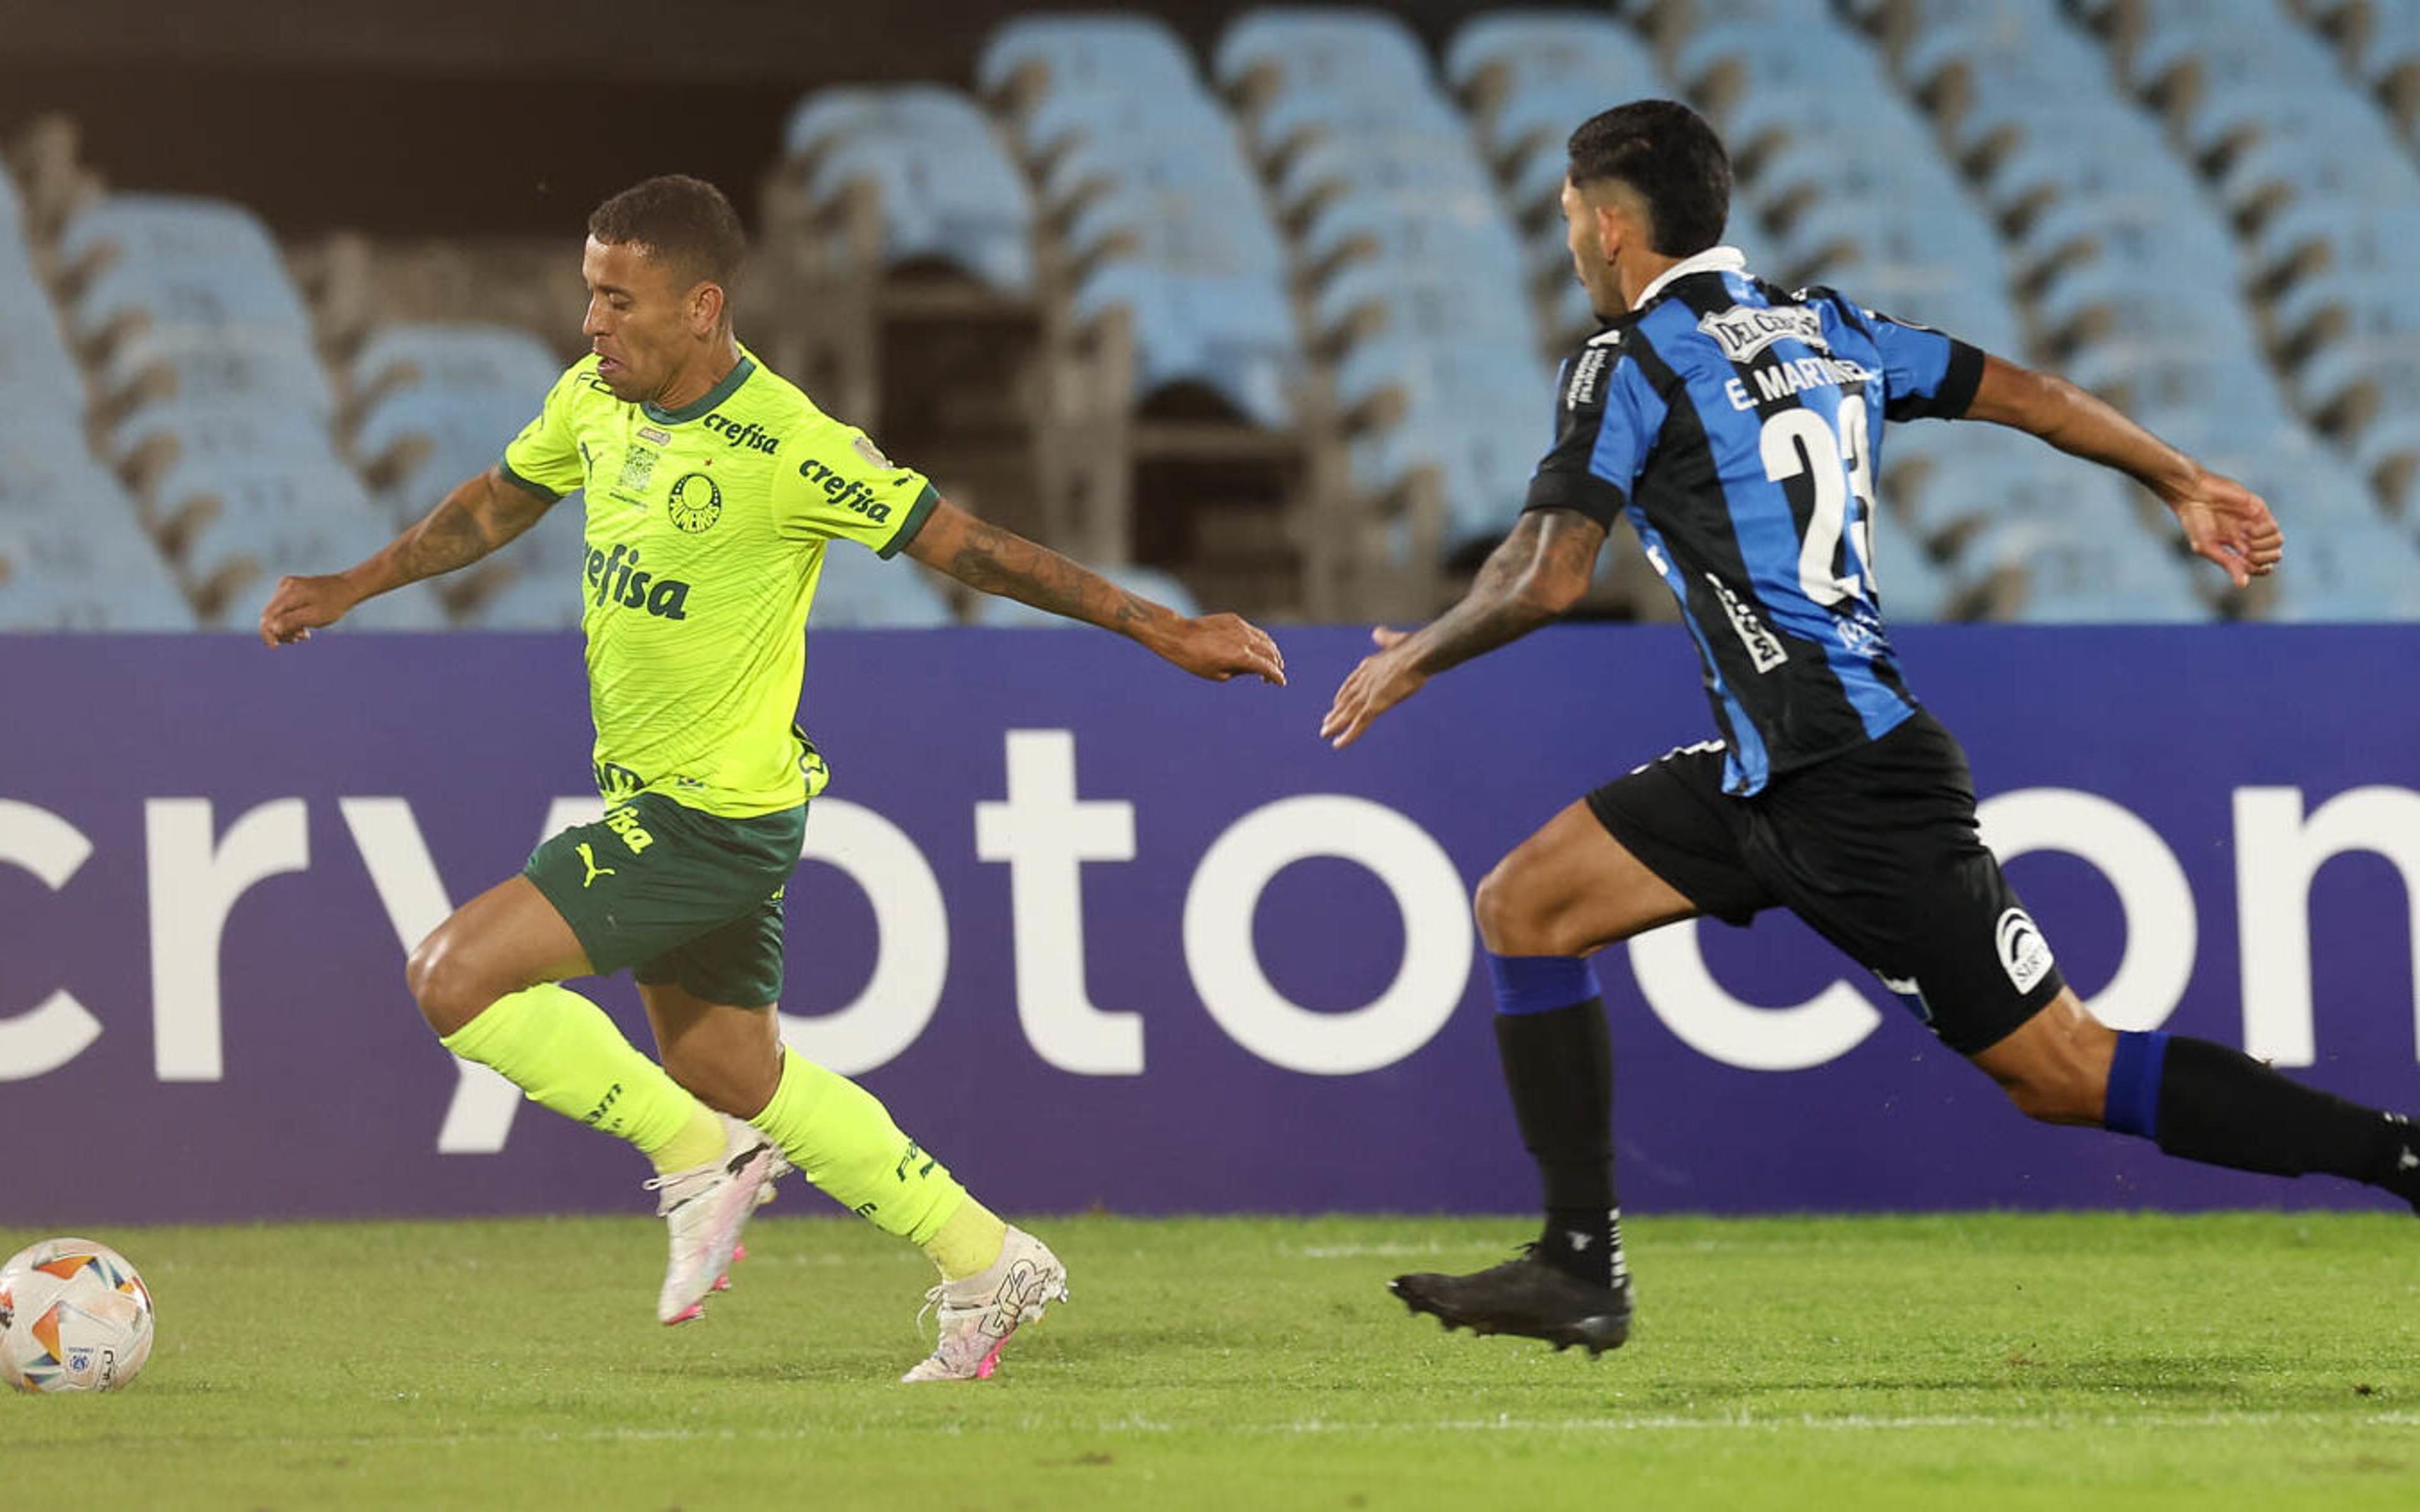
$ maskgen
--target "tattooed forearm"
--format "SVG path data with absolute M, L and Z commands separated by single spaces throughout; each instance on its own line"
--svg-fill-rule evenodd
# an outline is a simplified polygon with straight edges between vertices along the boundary
M 546 501 L 485 474 L 459 486 L 393 544 L 387 554 L 396 583 L 409 582 L 456 570 L 484 557 L 523 532 L 549 506 Z
M 1577 517 L 1549 510 L 1524 513 L 1512 532 L 1484 563 L 1466 597 L 1414 637 L 1419 645 L 1415 664 L 1423 673 L 1440 672 L 1517 639 L 1556 618 L 1589 580 L 1604 530 Z
M 1178 618 L 1171 610 L 1117 587 L 1077 563 L 1033 542 L 954 510 L 949 523 L 939 532 L 928 528 L 925 534 L 951 538 L 910 548 L 912 554 L 981 592 L 1007 596 L 1038 609 L 1138 638 Z

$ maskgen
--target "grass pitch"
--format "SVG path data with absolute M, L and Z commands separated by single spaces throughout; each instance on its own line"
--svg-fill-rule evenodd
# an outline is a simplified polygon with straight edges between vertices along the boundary
M 1054 1508 L 1900 1508 L 2412 1507 L 2420 1504 L 2420 1227 L 2393 1215 L 2089 1215 L 1759 1220 L 1638 1219 L 1627 1227 L 1641 1310 L 1631 1346 L 1596 1361 L 1530 1342 L 1445 1334 L 1383 1292 L 1392 1273 L 1493 1264 L 1528 1222 L 1427 1219 L 1057 1220 L 1034 1225 L 1070 1264 L 1075 1301 L 1013 1342 L 993 1382 L 905 1388 L 894 1378 L 924 1351 L 912 1320 L 930 1271 L 920 1256 L 848 1219 L 761 1218 L 751 1231 L 752 1256 L 704 1323 L 668 1332 L 651 1321 L 661 1235 L 652 1219 L 114 1229 L 100 1234 L 141 1266 L 161 1305 L 158 1350 L 134 1387 L 108 1397 L 0 1397 L 0 1505 L 103 1507 Z

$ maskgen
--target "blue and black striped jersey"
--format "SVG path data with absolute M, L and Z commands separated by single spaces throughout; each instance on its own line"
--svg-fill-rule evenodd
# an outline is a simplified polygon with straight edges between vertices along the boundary
M 1937 332 L 1882 316 L 1824 287 L 1787 293 L 1746 275 L 1737 252 L 1719 247 L 1682 262 L 1561 366 L 1558 438 L 1529 484 L 1528 509 L 1571 509 L 1606 525 L 1626 513 L 1653 565 L 1676 595 L 1701 658 L 1705 683 L 1727 745 L 1726 789 L 1739 795 L 1759 793 L 1772 777 L 1877 739 L 1916 712 L 1885 628 L 1873 564 L 1874 481 L 1885 422 L 1963 415 L 1982 374 L 1982 353 Z

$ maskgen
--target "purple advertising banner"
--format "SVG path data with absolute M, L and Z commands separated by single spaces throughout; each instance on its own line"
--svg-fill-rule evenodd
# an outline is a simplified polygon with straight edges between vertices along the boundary
M 1315 737 L 1329 695 L 1367 643 L 1358 630 L 1288 631 L 1291 688 L 1196 683 L 1110 637 L 1078 631 L 817 632 L 804 717 L 834 768 L 790 897 L 785 1032 L 803 1052 L 861 1079 L 995 1206 L 1013 1211 L 1520 1211 L 1536 1197 L 1497 1074 L 1468 891 L 1501 854 L 1590 786 L 1713 732 L 1678 628 L 1558 627 L 1441 678 L 1341 754 Z M 455 904 L 514 872 L 543 833 L 595 814 L 580 647 L 569 637 L 330 635 L 275 654 L 240 637 L 0 639 L 0 1221 L 14 1225 L 635 1209 L 643 1162 L 449 1057 L 422 1024 L 402 983 L 406 950 Z M 2412 893 L 2420 872 L 2420 628 L 1935 629 L 1901 635 L 1909 680 L 1970 749 L 1987 831 L 2075 986 L 2112 1022 L 2211 1036 L 2360 1100 L 2420 1111 Z M 1614 1018 L 1621 1195 L 1632 1211 L 2370 1203 L 2360 1188 L 2237 1176 L 2168 1163 L 2138 1141 L 2029 1124 L 1868 977 L 1787 916 L 1745 929 L 1683 923 L 1604 953 L 1596 964 Z M 642 1044 L 646 1032 L 628 980 L 584 984 Z

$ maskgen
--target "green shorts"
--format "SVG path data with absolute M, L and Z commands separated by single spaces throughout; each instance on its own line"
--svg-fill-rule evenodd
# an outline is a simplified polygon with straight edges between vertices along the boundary
M 806 806 L 746 819 L 721 818 L 649 792 L 611 807 L 602 821 L 567 829 L 540 843 L 522 871 L 570 924 L 595 971 L 605 976 L 629 966 L 639 983 L 673 983 L 711 1003 L 750 1009 L 770 1005 L 781 995 L 783 971 L 783 908 L 784 888 L 800 858 Z

